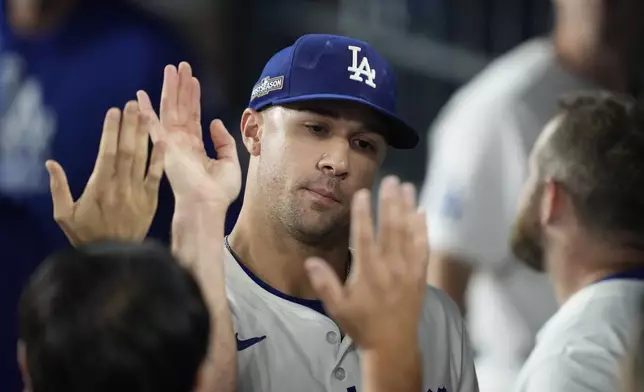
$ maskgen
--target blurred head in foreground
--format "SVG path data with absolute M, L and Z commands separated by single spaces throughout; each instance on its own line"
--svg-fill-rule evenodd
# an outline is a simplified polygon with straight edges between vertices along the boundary
M 180 266 L 167 249 L 154 243 L 134 244 L 107 243 L 92 245 L 64 251 L 47 258 L 32 276 L 22 295 L 19 307 L 20 341 L 18 347 L 18 358 L 27 390 L 33 392 L 103 392 L 188 392 L 194 390 L 199 381 L 200 368 L 206 357 L 210 330 L 209 313 L 198 285 L 190 273 Z

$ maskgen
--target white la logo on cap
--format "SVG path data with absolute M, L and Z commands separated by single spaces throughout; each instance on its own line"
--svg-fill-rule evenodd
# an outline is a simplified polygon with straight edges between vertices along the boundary
M 368 60 L 366 56 L 362 57 L 360 64 L 358 66 L 358 53 L 362 50 L 360 47 L 349 45 L 348 49 L 352 51 L 352 65 L 348 67 L 348 72 L 354 72 L 350 75 L 350 79 L 362 82 L 373 88 L 376 88 L 376 84 L 374 82 L 376 75 L 376 70 L 371 68 Z M 366 80 L 362 78 L 364 76 Z

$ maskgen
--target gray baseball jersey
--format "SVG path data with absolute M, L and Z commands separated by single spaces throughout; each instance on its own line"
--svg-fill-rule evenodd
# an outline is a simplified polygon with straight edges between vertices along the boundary
M 349 335 L 342 337 L 341 332 L 335 322 L 326 315 L 319 301 L 298 299 L 281 293 L 268 285 L 239 263 L 226 248 L 224 252 L 228 295 L 236 331 L 238 350 L 238 391 L 245 392 L 327 391 L 332 392 L 360 392 L 362 384 L 360 374 L 360 354 Z M 462 318 L 455 304 L 443 292 L 428 286 L 422 318 L 420 320 L 420 345 L 423 361 L 423 392 L 479 392 L 471 350 Z

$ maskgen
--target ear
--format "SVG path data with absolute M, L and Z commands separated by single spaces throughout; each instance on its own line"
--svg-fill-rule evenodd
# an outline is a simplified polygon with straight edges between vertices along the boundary
M 544 182 L 541 197 L 540 219 L 542 224 L 545 225 L 550 224 L 560 218 L 563 212 L 564 195 L 561 186 L 554 181 L 550 179 Z
M 244 145 L 251 156 L 259 156 L 261 149 L 261 129 L 263 124 L 263 118 L 261 114 L 253 109 L 247 108 L 242 115 L 240 126 Z
M 22 340 L 20 340 L 17 345 L 17 360 L 19 368 L 22 378 L 25 392 L 33 391 L 30 376 L 28 371 L 27 358 L 26 346 Z

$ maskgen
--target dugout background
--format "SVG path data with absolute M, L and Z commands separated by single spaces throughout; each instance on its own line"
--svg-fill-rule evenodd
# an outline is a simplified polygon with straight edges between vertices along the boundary
M 398 72 L 400 113 L 421 132 L 421 145 L 413 151 L 390 152 L 381 174 L 394 173 L 420 186 L 425 174 L 427 158 L 427 130 L 438 112 L 454 91 L 468 81 L 494 58 L 529 38 L 547 33 L 550 25 L 551 0 L 146 0 L 129 0 L 170 23 L 197 55 L 206 107 L 217 108 L 214 113 L 223 119 L 229 130 L 239 139 L 239 120 L 253 86 L 267 60 L 279 50 L 293 43 L 298 36 L 307 33 L 337 33 L 368 41 L 389 60 Z M 0 391 L 13 390 L 11 381 L 17 379 L 15 364 L 15 302 L 20 287 L 41 258 L 20 253 L 23 260 L 2 260 L 0 296 L 0 348 L 8 348 L 0 353 Z M 241 151 L 240 155 L 243 165 L 247 163 L 249 155 Z M 21 224 L 32 224 L 21 219 Z M 238 204 L 230 210 L 236 211 Z
M 226 108 L 222 114 L 229 129 L 238 136 L 239 116 L 246 105 L 250 91 L 266 61 L 277 51 L 289 45 L 300 35 L 307 33 L 339 33 L 368 41 L 392 63 L 398 74 L 401 113 L 422 133 L 422 143 L 416 150 L 390 153 L 381 174 L 395 173 L 420 185 L 424 177 L 427 157 L 427 130 L 439 110 L 455 90 L 470 79 L 493 59 L 529 38 L 548 33 L 551 23 L 551 5 L 549 0 L 240 0 L 135 0 L 140 4 L 175 23 L 198 51 L 217 86 L 217 95 Z M 246 153 L 240 156 L 246 161 Z

